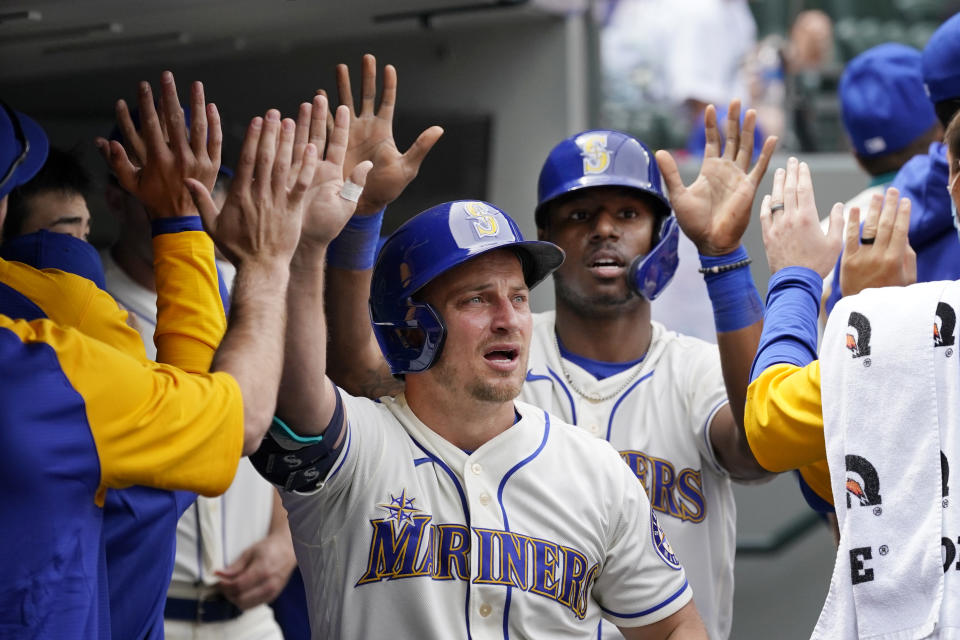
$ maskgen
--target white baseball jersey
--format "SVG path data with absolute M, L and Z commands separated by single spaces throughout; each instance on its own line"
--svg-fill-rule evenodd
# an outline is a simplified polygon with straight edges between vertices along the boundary
M 717 411 L 727 402 L 717 346 L 671 332 L 654 321 L 651 344 L 642 362 L 614 376 L 599 380 L 576 364 L 561 358 L 555 336 L 555 312 L 536 314 L 527 375 L 520 399 L 542 408 L 589 433 L 610 442 L 645 488 L 653 509 L 684 566 L 694 593 L 694 600 L 711 638 L 727 638 L 731 629 L 735 548 L 736 509 L 730 478 L 717 461 L 710 442 L 709 427 Z M 604 624 L 604 637 L 621 638 L 618 630 Z M 591 402 L 586 396 L 604 399 Z
M 671 615 L 691 600 L 691 593 L 684 572 L 651 512 L 648 498 L 609 444 L 597 440 L 531 406 L 517 402 L 518 422 L 468 455 L 421 423 L 401 397 L 374 402 L 342 393 L 348 421 L 346 439 L 338 459 L 320 489 L 308 494 L 282 492 L 310 605 L 311 628 L 315 639 L 391 638 L 550 639 L 595 637 L 601 616 L 621 626 L 647 625 Z

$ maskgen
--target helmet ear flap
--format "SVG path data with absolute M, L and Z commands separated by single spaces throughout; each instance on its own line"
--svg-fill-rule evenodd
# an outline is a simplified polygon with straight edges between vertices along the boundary
M 446 334 L 446 329 L 441 317 L 430 304 L 411 301 L 407 320 L 400 322 L 373 322 L 373 330 L 385 358 L 394 374 L 405 373 L 416 373 L 426 370 L 439 358 Z
M 634 259 L 628 271 L 628 283 L 631 289 L 636 293 L 651 301 L 657 298 L 670 282 L 675 274 L 679 261 L 678 251 L 679 235 L 679 227 L 675 217 L 668 216 L 663 218 L 660 224 L 660 232 L 658 241 L 651 251 Z

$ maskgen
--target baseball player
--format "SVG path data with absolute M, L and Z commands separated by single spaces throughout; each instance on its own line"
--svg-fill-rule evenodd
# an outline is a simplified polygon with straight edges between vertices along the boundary
M 760 332 L 762 307 L 747 266 L 751 262 L 739 242 L 746 227 L 755 192 L 775 146 L 775 138 L 768 139 L 755 166 L 749 173 L 756 113 L 747 111 L 741 136 L 739 102 L 732 103 L 728 111 L 726 147 L 722 150 L 714 107 L 707 109 L 705 158 L 697 181 L 685 189 L 670 154 L 658 154 L 672 199 L 662 192 L 660 173 L 650 150 L 632 137 L 616 131 L 588 131 L 565 140 L 551 152 L 541 173 L 536 217 L 539 237 L 559 245 L 568 257 L 554 275 L 557 311 L 536 315 L 522 399 L 611 442 L 647 492 L 663 528 L 685 564 L 697 604 L 712 638 L 726 638 L 731 627 L 736 514 L 730 479 L 756 479 L 767 475 L 754 459 L 742 431 L 742 411 L 749 370 Z M 715 315 L 719 347 L 676 334 L 650 319 L 650 303 L 668 284 L 676 265 L 678 223 L 698 248 Z M 346 343 L 334 332 L 334 360 L 354 366 L 355 376 L 343 380 L 358 394 L 370 389 L 392 393 L 398 388 L 375 363 L 357 332 Z M 358 273 L 350 276 L 351 290 L 332 281 L 342 273 L 331 269 L 331 287 L 347 298 L 362 290 Z M 336 308 L 339 315 L 357 308 L 340 300 Z M 347 325 L 346 320 L 331 321 L 332 329 Z M 603 634 L 617 636 L 609 624 Z
M 91 304 L 73 311 L 78 325 L 102 294 L 87 280 L 62 272 L 46 272 L 0 260 L 1 293 L 37 318 L 29 321 L 0 314 L 0 430 L 6 439 L 0 473 L 10 494 L 0 507 L 0 524 L 7 545 L 0 556 L 6 587 L 0 594 L 0 612 L 5 633 L 17 637 L 110 638 L 102 539 L 102 495 L 109 488 L 138 484 L 217 495 L 232 479 L 241 451 L 256 448 L 275 405 L 275 391 L 280 375 L 279 343 L 290 254 L 299 236 L 300 204 L 317 166 L 317 149 L 310 144 L 290 189 L 286 188 L 290 166 L 281 153 L 292 149 L 293 123 L 282 126 L 277 116 L 254 120 L 245 140 L 239 179 L 219 218 L 211 208 L 202 183 L 189 181 L 190 191 L 171 193 L 163 172 L 136 171 L 118 145 L 108 153 L 125 174 L 170 199 L 200 197 L 213 235 L 240 265 L 231 325 L 214 357 L 212 374 L 193 373 L 134 357 L 80 331 L 44 317 L 57 300 L 31 300 L 59 288 L 66 299 L 82 288 Z M 0 122 L 0 218 L 5 213 L 8 190 L 30 178 L 42 162 L 45 137 L 34 122 L 4 107 Z M 176 348 L 177 336 L 169 334 L 171 348 Z M 163 141 L 157 125 L 152 134 Z M 195 314 L 210 310 L 193 306 Z
M 563 253 L 548 242 L 524 241 L 514 221 L 493 206 L 479 201 L 459 201 L 434 207 L 409 220 L 386 241 L 376 264 L 371 304 L 373 328 L 393 373 L 406 377 L 405 393 L 377 402 L 343 393 L 325 378 L 326 336 L 321 296 L 326 246 L 350 216 L 305 219 L 302 242 L 294 261 L 285 368 L 276 421 L 253 463 L 281 488 L 307 590 L 314 638 L 366 638 L 382 636 L 413 638 L 592 638 L 601 615 L 616 623 L 628 637 L 705 637 L 683 570 L 668 544 L 641 487 L 610 446 L 515 398 L 525 378 L 532 326 L 528 290 L 561 264 Z

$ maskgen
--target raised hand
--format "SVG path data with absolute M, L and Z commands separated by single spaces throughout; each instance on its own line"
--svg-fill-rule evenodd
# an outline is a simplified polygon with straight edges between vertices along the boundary
M 909 244 L 908 238 L 911 204 L 909 199 L 900 197 L 897 189 L 889 188 L 884 196 L 874 195 L 871 201 L 860 241 L 860 209 L 856 207 L 851 209 L 846 229 L 845 242 L 840 269 L 840 286 L 844 295 L 853 295 L 865 289 L 888 286 L 905 286 L 917 282 L 916 254 Z
M 357 208 L 357 198 L 352 192 L 362 189 L 358 198 L 362 200 L 368 175 L 371 171 L 371 163 L 367 161 L 360 162 L 345 176 L 345 157 L 350 134 L 350 113 L 346 106 L 338 107 L 328 137 L 326 124 L 327 100 L 324 95 L 316 95 L 312 104 L 306 103 L 301 105 L 298 119 L 296 139 L 302 144 L 304 140 L 320 149 L 326 148 L 325 158 L 319 162 L 306 196 L 307 203 L 304 218 L 301 242 L 325 247 L 331 240 L 337 236 Z M 323 115 L 319 119 L 316 114 Z
M 776 145 L 777 137 L 768 137 L 752 170 L 748 171 L 752 158 L 756 112 L 749 109 L 745 115 L 742 132 L 740 126 L 740 101 L 735 99 L 729 106 L 726 127 L 726 143 L 721 154 L 721 140 L 714 107 L 710 104 L 705 111 L 706 142 L 703 161 L 698 178 L 688 187 L 684 186 L 675 161 L 669 152 L 661 150 L 655 155 L 670 194 L 670 201 L 682 230 L 695 244 L 702 255 L 717 256 L 732 252 L 740 245 L 742 236 L 749 222 L 751 210 L 756 192 Z
M 361 100 L 359 113 L 355 109 L 348 66 L 342 63 L 336 67 L 336 79 L 340 105 L 348 108 L 350 120 L 349 142 L 344 159 L 344 175 L 348 176 L 361 162 L 370 161 L 373 165 L 357 207 L 357 214 L 364 215 L 375 213 L 394 201 L 416 176 L 425 157 L 444 132 L 440 126 L 432 126 L 422 132 L 406 152 L 400 152 L 393 138 L 393 120 L 397 89 L 397 72 L 391 64 L 384 68 L 379 109 L 375 110 L 376 82 L 376 59 L 372 54 L 363 55 L 361 74 Z M 326 95 L 321 89 L 317 94 Z
M 809 167 L 806 163 L 798 163 L 796 158 L 790 157 L 785 171 L 780 168 L 775 172 L 772 193 L 764 197 L 761 206 L 761 227 L 769 265 L 772 274 L 787 266 L 802 266 L 816 271 L 822 278 L 831 271 L 839 255 L 842 241 L 843 203 L 836 203 L 831 210 L 828 232 L 825 236 L 820 226 Z
M 296 124 L 290 119 L 280 120 L 279 111 L 269 110 L 264 118 L 254 118 L 249 125 L 242 147 L 235 175 L 222 210 L 218 212 L 207 185 L 196 179 L 186 181 L 207 230 L 230 261 L 240 266 L 251 261 L 280 261 L 288 263 L 300 239 L 305 194 L 313 183 L 318 163 L 318 148 L 312 143 L 305 144 L 296 169 L 291 166 Z
M 96 143 L 102 155 L 115 174 L 121 186 L 142 202 L 152 218 L 197 215 L 197 209 L 184 181 L 189 179 L 198 181 L 211 190 L 219 170 L 222 142 L 220 118 L 215 105 L 205 103 L 203 87 L 199 81 L 191 85 L 191 122 L 188 132 L 172 72 L 166 71 L 162 74 L 160 109 L 158 114 L 149 82 L 141 82 L 138 89 L 139 131 L 135 126 L 125 101 L 119 100 L 116 106 L 116 115 L 119 127 L 127 142 L 130 152 L 120 142 L 97 138 Z

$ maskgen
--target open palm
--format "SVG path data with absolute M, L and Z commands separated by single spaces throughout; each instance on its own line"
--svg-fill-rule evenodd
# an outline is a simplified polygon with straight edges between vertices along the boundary
M 735 100 L 730 105 L 728 113 L 726 143 L 721 154 L 720 136 L 714 106 L 708 106 L 705 114 L 706 142 L 704 158 L 699 175 L 689 187 L 684 186 L 675 161 L 668 151 L 658 151 L 656 157 L 670 194 L 670 201 L 682 230 L 695 244 L 702 255 L 724 255 L 736 249 L 749 222 L 752 205 L 756 192 L 776 145 L 776 137 L 768 137 L 752 170 L 748 171 L 752 157 L 756 113 L 751 109 L 745 114 L 742 133 L 739 120 L 740 104 Z

